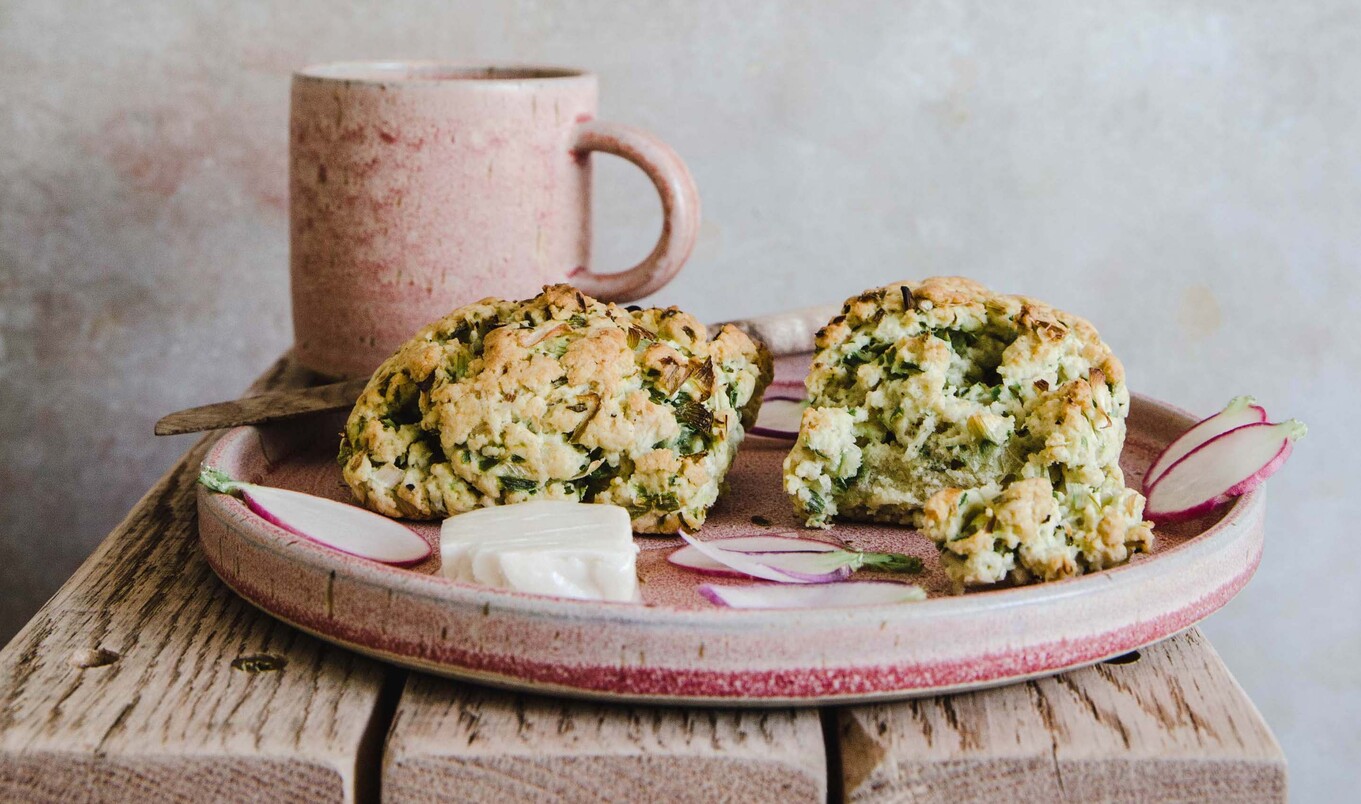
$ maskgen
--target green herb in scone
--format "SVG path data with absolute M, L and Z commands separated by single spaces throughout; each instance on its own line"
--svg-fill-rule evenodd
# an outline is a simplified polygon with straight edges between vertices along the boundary
M 994 293 L 965 278 L 935 278 L 872 290 L 846 302 L 840 314 L 818 333 L 817 352 L 807 381 L 809 400 L 794 447 L 784 463 L 785 487 L 801 516 L 812 526 L 827 526 L 836 518 L 916 525 L 940 546 L 944 566 L 958 586 L 1061 578 L 1118 564 L 1153 545 L 1150 525 L 1142 521 L 1143 497 L 1126 487 L 1118 462 L 1130 400 L 1121 365 L 1088 322 L 1031 299 Z
M 338 455 L 345 479 L 362 504 L 385 515 L 425 519 L 440 518 L 485 506 L 542 499 L 610 503 L 628 509 L 637 532 L 666 533 L 702 525 L 772 374 L 770 353 L 737 329 L 725 326 L 711 340 L 703 324 L 677 309 L 626 308 L 598 302 L 563 284 L 521 303 L 489 299 L 464 307 L 423 329 L 377 370 L 349 417 Z

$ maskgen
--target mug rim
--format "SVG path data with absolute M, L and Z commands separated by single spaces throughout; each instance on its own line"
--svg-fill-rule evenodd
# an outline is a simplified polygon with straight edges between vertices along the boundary
M 569 82 L 575 80 L 595 80 L 595 74 L 585 69 L 537 64 L 427 60 L 352 60 L 318 63 L 303 67 L 292 73 L 295 79 L 374 85 L 403 85 L 488 86 L 514 84 Z

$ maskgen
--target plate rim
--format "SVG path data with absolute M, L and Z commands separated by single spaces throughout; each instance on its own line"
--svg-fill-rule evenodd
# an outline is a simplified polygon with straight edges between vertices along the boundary
M 228 524 L 251 524 L 275 538 L 260 543 L 280 556 L 295 556 L 323 570 L 352 570 L 357 559 L 366 568 L 401 585 L 410 584 L 427 599 L 457 603 L 492 601 L 501 608 L 523 614 L 541 614 L 546 601 L 573 612 L 589 613 L 588 619 L 598 619 L 597 612 L 617 612 L 620 617 L 603 617 L 607 622 L 643 620 L 660 625 L 684 624 L 697 617 L 713 616 L 738 620 L 765 620 L 781 610 L 726 608 L 681 609 L 624 602 L 585 600 L 474 585 L 344 554 L 286 530 L 251 512 L 242 501 L 232 496 L 214 493 L 200 485 L 197 490 L 200 500 L 206 499 L 207 508 Z M 1156 556 L 1137 555 L 1127 564 L 1058 581 L 976 591 L 966 595 L 932 597 L 906 606 L 899 604 L 825 607 L 798 611 L 802 617 L 841 619 L 848 612 L 936 612 L 940 609 L 995 609 L 1049 602 L 1085 593 L 1099 584 L 1156 573 L 1148 568 L 1168 558 L 1215 552 L 1226 530 L 1252 515 L 1264 502 L 1263 486 L 1230 502 L 1219 520 L 1195 537 Z M 235 445 L 235 440 L 255 436 L 259 428 L 247 426 L 231 429 L 204 458 L 205 466 Z M 1145 397 L 1136 398 L 1190 418 L 1189 414 Z M 1005 595 L 1006 603 L 996 602 Z
M 813 628 L 862 628 L 871 624 L 885 627 L 1053 605 L 1119 587 L 1130 588 L 1160 575 L 1169 561 L 1191 562 L 1208 559 L 1244 540 L 1257 538 L 1245 563 L 1229 577 L 1216 577 L 1194 601 L 1163 615 L 1174 618 L 1173 628 L 1100 655 L 1028 673 L 999 676 L 986 682 L 876 691 L 871 694 L 760 696 L 744 700 L 751 705 L 774 706 L 784 703 L 885 700 L 992 686 L 1078 668 L 1170 636 L 1218 610 L 1248 582 L 1261 559 L 1265 496 L 1261 489 L 1234 500 L 1206 530 L 1158 555 L 1139 557 L 1125 565 L 1062 581 L 938 597 L 907 605 L 840 607 L 796 611 L 730 609 L 719 607 L 692 609 L 558 598 L 464 584 L 438 576 L 370 562 L 326 548 L 263 520 L 234 498 L 198 488 L 201 539 L 214 572 L 238 594 L 266 612 L 315 636 L 385 660 L 426 671 L 511 688 L 601 699 L 725 705 L 744 702 L 729 696 L 636 694 L 563 685 L 430 661 L 403 653 L 388 651 L 304 624 L 249 593 L 248 584 L 235 583 L 232 572 L 215 561 L 203 535 L 205 523 L 252 542 L 253 548 L 266 550 L 279 560 L 299 563 L 321 573 L 344 574 L 348 580 L 376 591 L 395 591 L 437 606 L 488 609 L 513 617 L 652 630 L 695 629 L 738 637 L 749 631 L 788 626 L 791 615 Z M 260 429 L 244 426 L 228 432 L 209 452 L 204 463 L 222 462 L 223 457 L 261 443 Z M 1145 396 L 1133 395 L 1133 402 L 1143 411 L 1188 426 L 1197 419 L 1189 413 Z M 857 664 L 831 669 L 871 671 L 871 665 Z M 1120 628 L 1091 636 L 1114 636 Z M 716 674 L 737 672 L 719 667 Z

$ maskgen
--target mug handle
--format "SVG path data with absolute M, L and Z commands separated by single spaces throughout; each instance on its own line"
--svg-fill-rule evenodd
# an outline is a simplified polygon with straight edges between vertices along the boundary
M 655 136 L 641 129 L 625 125 L 591 121 L 578 126 L 572 150 L 582 159 L 591 151 L 600 151 L 621 157 L 637 165 L 651 180 L 659 193 L 663 210 L 662 233 L 650 254 L 634 267 L 622 272 L 602 274 L 592 272 L 586 266 L 578 266 L 569 275 L 569 281 L 587 294 L 606 301 L 631 301 L 655 292 L 675 276 L 690 255 L 698 235 L 700 219 L 700 205 L 697 188 L 690 173 L 675 151 Z

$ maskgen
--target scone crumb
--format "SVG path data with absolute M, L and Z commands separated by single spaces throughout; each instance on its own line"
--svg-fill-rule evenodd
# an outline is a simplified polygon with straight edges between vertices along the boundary
M 853 298 L 818 332 L 817 351 L 807 382 L 809 399 L 797 440 L 784 465 L 785 488 L 807 525 L 827 528 L 836 518 L 917 525 L 939 545 L 946 569 L 959 587 L 1010 581 L 1054 580 L 1119 564 L 1153 547 L 1152 527 L 1142 520 L 1143 497 L 1126 487 L 1118 462 L 1130 403 L 1122 366 L 1089 323 L 1037 300 L 994 293 L 971 279 L 941 276 L 867 291 Z

